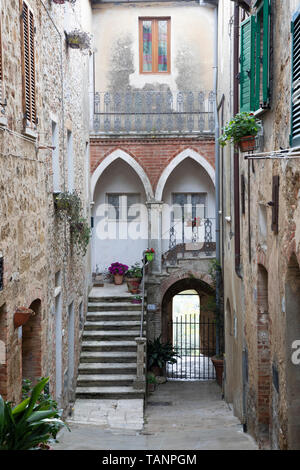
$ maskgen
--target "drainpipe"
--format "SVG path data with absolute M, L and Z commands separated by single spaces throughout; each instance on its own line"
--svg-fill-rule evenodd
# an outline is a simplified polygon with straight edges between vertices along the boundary
M 217 263 L 216 278 L 216 304 L 217 312 L 219 312 L 220 306 L 220 294 L 221 274 L 218 268 L 221 262 L 220 253 L 220 213 L 219 215 L 220 207 L 220 175 L 219 142 L 219 124 L 217 104 L 218 70 L 218 5 L 215 6 L 214 13 L 214 104 L 215 126 L 215 187 L 216 207 L 215 211 L 216 227 L 216 259 Z M 220 336 L 219 325 L 217 322 L 216 327 L 216 355 L 220 355 Z
M 234 154 L 234 224 L 235 246 L 235 271 L 238 277 L 242 278 L 240 271 L 240 258 L 241 257 L 240 250 L 240 198 L 239 191 L 240 193 L 239 182 L 239 154 L 235 149 Z M 239 83 L 238 79 L 239 69 L 239 7 L 237 3 L 234 8 L 234 48 L 233 81 L 233 115 L 235 116 L 239 111 Z
M 216 261 L 219 267 L 221 261 L 220 252 L 220 213 L 219 215 L 220 207 L 220 170 L 219 147 L 219 127 L 218 112 L 217 97 L 218 75 L 218 4 L 218 0 L 200 0 L 199 2 L 200 6 L 214 6 L 214 63 L 213 67 L 214 71 L 214 83 L 213 87 L 214 95 L 214 105 L 215 127 L 215 209 L 216 231 Z M 216 308 L 219 312 L 220 306 L 221 275 L 218 268 L 216 271 Z M 216 355 L 220 355 L 220 340 L 219 335 L 220 331 L 218 321 L 216 324 Z

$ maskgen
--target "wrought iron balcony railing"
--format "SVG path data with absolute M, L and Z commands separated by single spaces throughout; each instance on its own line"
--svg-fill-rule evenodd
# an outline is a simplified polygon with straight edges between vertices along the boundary
M 214 92 L 180 92 L 134 91 L 128 92 L 95 92 L 94 99 L 93 133 L 102 135 L 115 134 L 134 135 L 138 134 L 155 135 L 202 135 L 214 133 L 215 126 L 214 109 Z

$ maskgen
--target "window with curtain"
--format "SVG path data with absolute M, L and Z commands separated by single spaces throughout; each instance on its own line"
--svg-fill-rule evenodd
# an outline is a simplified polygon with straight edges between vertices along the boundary
M 170 73 L 170 18 L 139 18 L 140 40 L 140 73 Z

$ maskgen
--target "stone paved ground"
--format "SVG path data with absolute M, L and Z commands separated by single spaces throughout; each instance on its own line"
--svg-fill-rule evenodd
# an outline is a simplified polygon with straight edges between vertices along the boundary
M 59 443 L 53 446 L 55 450 L 188 450 L 258 450 L 257 446 L 251 437 L 243 432 L 239 420 L 233 416 L 232 412 L 226 403 L 221 400 L 221 392 L 216 382 L 190 382 L 170 381 L 165 384 L 160 385 L 155 392 L 150 395 L 145 414 L 145 424 L 142 431 L 129 430 L 125 428 L 121 429 L 116 429 L 88 424 L 71 424 L 71 433 L 64 430 L 59 437 Z

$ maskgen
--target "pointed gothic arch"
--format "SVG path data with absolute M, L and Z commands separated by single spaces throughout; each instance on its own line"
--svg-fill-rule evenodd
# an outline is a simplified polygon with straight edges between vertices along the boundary
M 153 199 L 153 190 L 149 179 L 147 175 L 144 170 L 138 162 L 126 152 L 120 149 L 117 149 L 107 156 L 98 166 L 92 175 L 91 180 L 91 197 L 93 201 L 95 189 L 98 181 L 104 171 L 116 160 L 120 158 L 124 161 L 136 172 L 140 179 L 144 187 L 147 200 Z
M 166 183 L 169 177 L 175 168 L 182 162 L 186 159 L 190 158 L 197 162 L 206 171 L 215 187 L 215 171 L 211 164 L 201 155 L 195 151 L 191 149 L 186 149 L 178 154 L 169 164 L 164 170 L 161 175 L 157 184 L 155 194 L 155 198 L 158 202 L 162 200 L 163 191 Z

